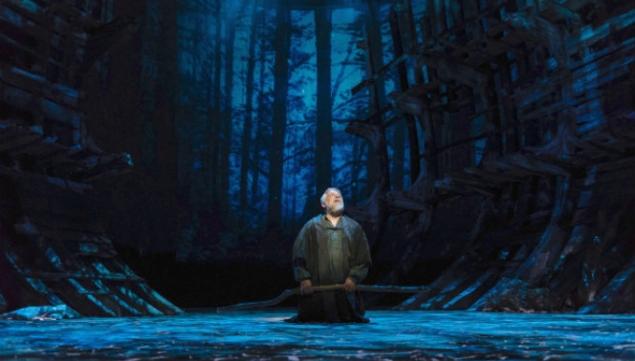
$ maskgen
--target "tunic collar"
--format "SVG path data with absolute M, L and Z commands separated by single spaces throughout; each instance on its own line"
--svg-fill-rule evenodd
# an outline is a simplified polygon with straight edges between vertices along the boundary
M 320 218 L 320 222 L 323 227 L 333 229 L 339 229 L 344 228 L 345 217 L 343 214 L 342 216 L 338 222 L 336 226 L 334 226 L 331 222 L 326 216 L 326 214 L 322 214 Z

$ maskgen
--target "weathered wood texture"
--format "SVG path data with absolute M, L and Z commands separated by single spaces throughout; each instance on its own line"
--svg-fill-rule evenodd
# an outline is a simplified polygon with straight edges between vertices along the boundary
M 162 297 L 120 260 L 100 220 L 100 204 L 96 201 L 91 183 L 97 179 L 129 170 L 133 163 L 128 153 L 112 154 L 103 152 L 86 133 L 83 116 L 79 110 L 80 94 L 78 88 L 83 74 L 133 20 L 121 19 L 111 23 L 101 23 L 99 14 L 108 1 L 86 1 L 79 5 L 72 5 L 68 2 L 44 1 L 29 2 L 5 1 L 0 4 L 0 153 L 0 312 L 32 305 L 49 305 L 66 304 L 83 315 L 110 316 L 165 315 L 181 312 L 178 308 Z
M 631 2 L 553 1 L 464 1 L 452 9 L 443 2 L 428 1 L 414 28 L 396 26 L 396 19 L 409 19 L 412 11 L 408 1 L 398 1 L 392 8 L 393 41 L 423 39 L 407 51 L 398 49 L 395 59 L 384 65 L 374 64 L 374 73 L 352 89 L 354 93 L 376 84 L 393 71 L 400 75 L 400 90 L 390 95 L 391 103 L 384 116 L 392 121 L 354 121 L 348 131 L 365 137 L 377 148 L 384 131 L 398 119 L 409 123 L 416 119 L 425 134 L 425 148 L 420 156 L 426 164 L 409 190 L 374 192 L 371 203 L 390 207 L 391 213 L 380 221 L 399 231 L 405 229 L 405 243 L 391 246 L 403 250 L 396 269 L 386 278 L 394 282 L 416 272 L 427 250 L 444 243 L 457 257 L 423 293 L 413 296 L 399 307 L 407 309 L 454 309 L 534 311 L 635 312 L 634 297 L 626 297 L 635 283 L 632 240 L 635 230 L 627 220 L 635 209 L 635 195 L 630 186 L 635 176 L 635 5 Z M 372 232 L 378 217 L 360 217 Z M 422 74 L 409 81 L 405 74 Z M 388 246 L 376 251 L 391 251 Z

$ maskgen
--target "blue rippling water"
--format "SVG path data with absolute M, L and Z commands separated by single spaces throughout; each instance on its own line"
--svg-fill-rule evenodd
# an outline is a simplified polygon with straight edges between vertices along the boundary
M 510 313 L 406 311 L 369 311 L 371 323 L 336 325 L 317 324 L 305 325 L 289 324 L 281 321 L 293 314 L 293 310 L 276 310 L 226 313 L 191 313 L 170 317 L 124 318 L 87 318 L 57 321 L 0 321 L 0 359 L 50 360 L 54 359 L 75 360 L 153 360 L 162 359 L 195 360 L 271 359 L 282 360 L 362 359 L 382 360 L 401 359 L 435 360 L 635 360 L 635 315 L 518 314 Z

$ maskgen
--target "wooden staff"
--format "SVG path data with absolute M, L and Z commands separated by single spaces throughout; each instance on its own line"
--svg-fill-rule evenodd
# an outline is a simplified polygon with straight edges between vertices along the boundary
M 274 298 L 269 300 L 250 302 L 240 303 L 227 306 L 217 307 L 216 311 L 218 312 L 265 308 L 279 304 L 288 298 L 294 295 L 300 295 L 300 287 L 284 290 L 281 294 Z M 362 292 L 391 293 L 418 293 L 429 289 L 428 287 L 422 286 L 406 286 L 384 285 L 357 285 L 355 289 Z M 335 284 L 333 285 L 312 286 L 311 289 L 315 292 L 338 290 L 344 290 L 344 284 Z

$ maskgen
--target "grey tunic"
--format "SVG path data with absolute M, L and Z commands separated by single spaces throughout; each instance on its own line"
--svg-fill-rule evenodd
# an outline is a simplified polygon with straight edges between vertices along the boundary
M 295 280 L 299 282 L 309 278 L 315 286 L 319 285 L 342 284 L 348 276 L 358 285 L 366 276 L 371 262 L 368 242 L 362 227 L 350 217 L 342 216 L 335 227 L 324 215 L 318 215 L 307 222 L 301 230 L 294 243 L 293 250 L 293 266 Z M 341 291 L 325 291 L 299 297 L 299 313 L 289 322 L 369 322 L 363 317 L 364 311 L 362 298 L 358 292 L 348 293 Z
M 348 276 L 357 284 L 366 277 L 371 261 L 368 243 L 365 233 L 362 228 L 356 221 L 345 215 L 341 217 L 335 227 L 323 214 L 314 217 L 305 224 L 296 238 L 293 248 L 294 279 L 299 282 L 305 279 L 311 279 L 313 285 L 319 285 L 343 283 Z

